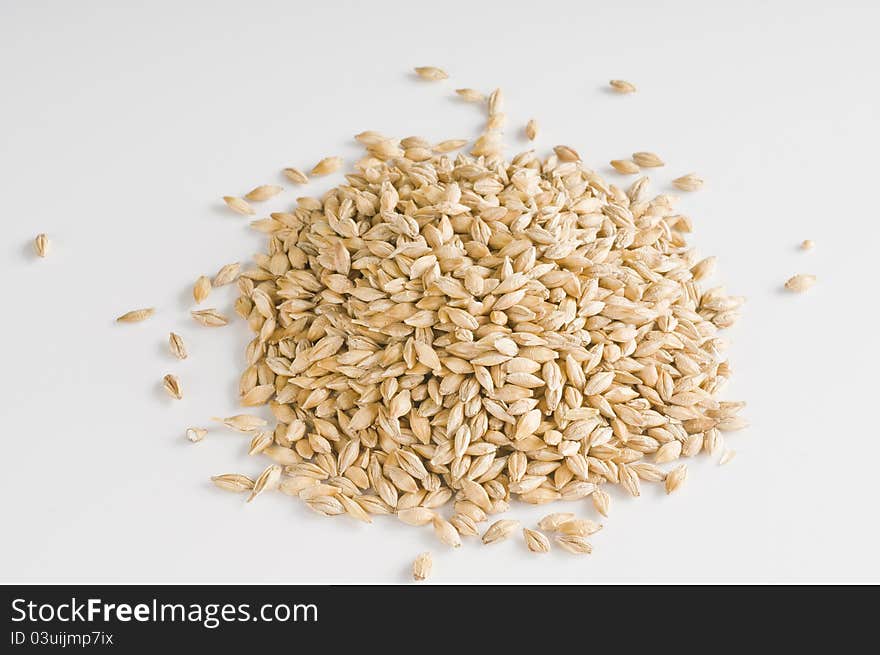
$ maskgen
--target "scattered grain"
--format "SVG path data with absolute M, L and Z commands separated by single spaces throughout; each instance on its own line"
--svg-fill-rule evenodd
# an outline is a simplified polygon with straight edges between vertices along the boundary
M 816 282 L 816 276 L 808 274 L 797 274 L 786 281 L 785 286 L 786 289 L 793 292 L 800 293 L 804 292 L 811 288 Z
M 423 581 L 430 575 L 432 567 L 432 556 L 430 552 L 423 552 L 418 555 L 413 564 L 413 578 L 417 581 Z

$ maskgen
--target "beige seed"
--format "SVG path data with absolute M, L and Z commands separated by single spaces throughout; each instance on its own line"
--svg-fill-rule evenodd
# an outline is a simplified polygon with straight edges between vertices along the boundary
M 629 175 L 639 173 L 640 170 L 638 165 L 630 160 L 611 160 L 610 164 L 618 173 Z
M 612 89 L 617 92 L 623 94 L 627 94 L 636 92 L 636 87 L 632 84 L 626 81 L 622 80 L 611 80 L 609 83 Z
M 281 466 L 277 465 L 269 465 L 261 474 L 255 482 L 251 493 L 247 500 L 249 503 L 264 491 L 276 489 L 280 483 L 282 470 Z
M 438 81 L 446 79 L 449 77 L 448 73 L 439 68 L 431 66 L 422 66 L 414 69 L 418 76 L 425 80 L 432 81 Z
M 192 294 L 196 303 L 199 304 L 207 298 L 212 288 L 211 282 L 209 278 L 203 275 L 199 277 L 194 285 Z
M 334 173 L 342 167 L 343 163 L 343 158 L 336 156 L 327 157 L 318 162 L 311 171 L 311 176 L 322 176 Z
M 203 428 L 191 427 L 186 429 L 186 438 L 190 441 L 195 443 L 203 440 L 207 434 L 208 431 Z
M 686 465 L 682 464 L 668 473 L 665 480 L 665 489 L 667 494 L 670 494 L 677 490 L 685 480 L 687 476 L 687 469 Z
M 177 359 L 182 360 L 186 359 L 188 355 L 184 342 L 181 336 L 173 332 L 169 333 L 169 348 L 171 352 Z
M 654 153 L 650 152 L 636 152 L 632 154 L 632 160 L 638 167 L 661 167 L 665 165 L 662 159 Z
M 36 254 L 40 257 L 46 257 L 49 251 L 50 242 L 46 234 L 42 233 L 36 236 L 34 240 L 34 247 Z
M 487 104 L 488 104 L 488 113 L 490 117 L 503 111 L 504 97 L 502 89 L 497 88 L 490 93 Z
M 255 187 L 244 196 L 246 200 L 253 201 L 264 201 L 273 197 L 283 191 L 282 187 L 275 185 L 263 185 Z
M 116 318 L 116 322 L 130 323 L 143 321 L 151 317 L 155 312 L 155 308 L 144 308 L 130 311 Z
M 506 519 L 500 519 L 491 524 L 482 537 L 482 542 L 487 545 L 500 542 L 505 540 L 519 528 L 520 522 L 516 520 Z
M 816 283 L 816 278 L 814 275 L 804 274 L 798 274 L 788 279 L 785 284 L 785 288 L 790 291 L 798 293 L 804 292 L 811 288 Z
M 557 531 L 563 534 L 580 536 L 584 537 L 592 535 L 602 529 L 603 525 L 588 519 L 571 519 L 561 522 L 557 527 Z
M 191 315 L 196 322 L 208 327 L 218 327 L 228 325 L 228 319 L 214 309 L 206 309 L 204 310 L 195 310 L 191 311 Z
M 418 526 L 422 526 L 432 522 L 436 515 L 433 511 L 423 507 L 415 507 L 411 508 L 399 510 L 397 514 L 398 518 L 403 522 L 409 525 Z
M 538 133 L 538 122 L 534 119 L 530 119 L 527 123 L 524 130 L 526 137 L 533 142 L 536 138 Z
M 590 495 L 596 511 L 607 518 L 610 505 L 610 495 L 604 489 L 597 489 Z
M 734 450 L 726 449 L 719 460 L 718 465 L 723 465 L 731 461 L 736 455 L 736 451 Z
M 232 429 L 243 432 L 248 432 L 256 430 L 266 425 L 267 421 L 261 417 L 244 414 L 241 414 L 222 418 L 215 417 L 210 420 L 222 423 Z
M 677 178 L 672 181 L 673 186 L 681 190 L 690 192 L 699 190 L 704 185 L 704 180 L 696 175 L 695 173 L 690 173 L 688 174 Z
M 573 554 L 589 554 L 593 551 L 591 545 L 584 536 L 565 534 L 555 536 L 555 542 L 563 549 Z
M 531 552 L 538 553 L 545 553 L 550 551 L 550 543 L 546 536 L 540 532 L 526 528 L 523 528 L 523 535 L 527 547 Z
M 561 161 L 566 162 L 573 162 L 580 161 L 580 155 L 573 149 L 564 145 L 559 145 L 554 147 L 554 151 Z
M 263 452 L 274 443 L 274 434 L 267 432 L 256 432 L 250 442 L 248 449 L 248 455 L 253 456 Z
M 442 543 L 453 548 L 457 548 L 461 546 L 460 536 L 454 526 L 448 521 L 439 516 L 435 516 L 432 521 L 435 534 Z
M 575 517 L 575 513 L 563 512 L 558 512 L 546 515 L 537 524 L 539 529 L 544 531 L 553 532 L 557 531 L 562 523 L 573 520 Z
M 283 174 L 293 183 L 299 185 L 308 184 L 308 178 L 306 174 L 299 169 L 294 167 L 289 167 L 284 169 L 283 170 Z
M 178 378 L 171 374 L 166 374 L 163 379 L 163 386 L 167 393 L 172 397 L 179 400 L 182 399 L 182 389 Z
M 236 262 L 223 266 L 217 273 L 214 278 L 212 284 L 215 288 L 229 284 L 237 279 L 240 273 L 240 263 Z
M 800 248 L 805 251 L 807 251 L 812 250 L 815 246 L 815 245 L 814 241 L 810 239 L 807 239 L 801 242 Z
M 212 482 L 217 486 L 222 489 L 235 492 L 249 491 L 253 489 L 255 484 L 253 480 L 246 476 L 239 474 L 222 474 L 211 478 Z
M 433 150 L 438 153 L 448 153 L 459 149 L 465 146 L 469 142 L 465 139 L 452 139 L 448 140 L 442 141 L 433 146 Z
M 431 572 L 432 566 L 432 557 L 430 552 L 423 552 L 418 555 L 413 564 L 413 579 L 417 581 L 422 581 L 428 578 Z
M 460 89 L 456 89 L 456 94 L 464 100 L 468 102 L 473 102 L 478 103 L 487 101 L 485 95 L 476 90 L 468 88 L 462 88 Z
M 224 196 L 223 199 L 227 206 L 235 212 L 244 215 L 255 215 L 255 211 L 248 202 L 241 198 L 230 196 Z

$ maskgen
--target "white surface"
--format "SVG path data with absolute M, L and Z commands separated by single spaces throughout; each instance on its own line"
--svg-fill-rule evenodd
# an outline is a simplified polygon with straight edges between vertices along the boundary
M 879 146 L 877 3 L 741 2 L 725 7 L 703 2 L 222 2 L 3 2 L 0 6 L 0 178 L 3 190 L 0 276 L 4 281 L 0 390 L 2 440 L 0 582 L 400 582 L 418 551 L 435 551 L 435 582 L 880 582 L 876 426 L 876 169 Z M 605 173 L 608 160 L 639 150 L 656 150 L 669 164 L 651 175 L 663 191 L 671 178 L 695 170 L 707 178 L 706 190 L 682 199 L 702 252 L 719 255 L 719 282 L 749 298 L 744 320 L 731 332 L 734 377 L 725 397 L 748 400 L 751 429 L 727 438 L 739 457 L 721 469 L 703 457 L 677 495 L 647 492 L 637 501 L 617 496 L 590 558 L 528 554 L 519 539 L 488 549 L 472 543 L 448 553 L 423 531 L 382 519 L 372 526 L 319 517 L 278 493 L 251 504 L 210 487 L 208 476 L 222 472 L 258 473 L 264 462 L 245 456 L 245 437 L 216 428 L 196 446 L 183 439 L 183 428 L 236 412 L 235 390 L 249 333 L 242 323 L 216 331 L 198 327 L 188 318 L 192 280 L 260 250 L 261 238 L 221 205 L 219 197 L 278 180 L 283 166 L 309 167 L 323 155 L 356 155 L 351 135 L 364 129 L 439 138 L 475 137 L 483 119 L 477 108 L 452 100 L 452 88 L 505 88 L 512 146 L 524 147 L 519 128 L 533 115 L 541 123 L 540 148 L 566 142 Z M 780 285 L 795 272 L 817 273 L 820 283 L 804 297 L 783 294 Z M 150 304 L 158 307 L 157 317 L 140 325 L 115 325 L 115 315 Z M 439 84 L 420 83 L 408 71 L 423 64 L 444 66 L 453 77 Z M 166 372 L 179 373 L 187 396 L 180 402 L 166 400 L 159 383 Z M 171 328 L 185 336 L 192 356 L 179 364 L 166 353 Z M 622 98 L 604 88 L 609 77 L 633 80 L 640 93 Z M 32 256 L 31 239 L 42 230 L 50 235 L 53 253 L 43 261 Z M 208 303 L 231 310 L 231 287 Z M 290 190 L 266 208 L 288 207 L 298 193 Z M 796 250 L 804 237 L 817 241 L 811 254 Z M 518 512 L 532 522 L 547 507 Z M 323 192 L 338 176 L 308 189 Z

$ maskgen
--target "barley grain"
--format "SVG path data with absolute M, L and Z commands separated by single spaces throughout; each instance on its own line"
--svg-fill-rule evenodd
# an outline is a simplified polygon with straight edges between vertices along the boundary
M 195 443 L 196 442 L 202 441 L 205 437 L 208 431 L 203 428 L 191 427 L 186 429 L 186 438 L 190 441 Z
M 788 279 L 785 284 L 785 288 L 790 291 L 798 293 L 804 292 L 811 288 L 816 283 L 816 278 L 814 275 L 804 274 L 798 274 Z
M 519 521 L 510 519 L 500 519 L 491 524 L 484 533 L 481 539 L 484 544 L 491 544 L 500 542 L 505 540 L 518 529 L 520 525 Z
M 192 295 L 196 303 L 199 304 L 205 300 L 210 293 L 212 287 L 210 279 L 205 275 L 199 277 L 193 287 Z
M 218 327 L 228 325 L 228 319 L 223 315 L 214 309 L 206 309 L 204 310 L 195 310 L 191 311 L 191 315 L 194 320 L 202 325 L 209 327 Z
M 555 535 L 555 542 L 563 549 L 573 554 L 589 554 L 593 551 L 591 545 L 584 536 L 564 534 Z
M 309 180 L 307 175 L 299 169 L 294 167 L 288 167 L 283 170 L 283 174 L 293 183 L 299 185 L 307 184 Z
M 636 152 L 632 154 L 632 160 L 638 167 L 661 167 L 665 165 L 662 159 L 654 153 L 650 152 Z
M 526 528 L 524 528 L 523 531 L 524 540 L 529 551 L 536 553 L 545 553 L 550 551 L 550 543 L 546 536 L 540 532 Z
M 612 89 L 617 92 L 623 94 L 627 94 L 636 92 L 636 87 L 632 84 L 626 81 L 622 80 L 611 80 L 609 83 Z
M 241 198 L 230 196 L 224 196 L 223 199 L 227 206 L 235 212 L 244 215 L 255 215 L 255 211 L 248 202 Z
M 182 360 L 186 359 L 188 355 L 184 342 L 181 336 L 173 332 L 169 333 L 169 348 L 171 352 L 177 359 Z
M 130 323 L 143 321 L 151 317 L 155 312 L 155 308 L 144 308 L 130 311 L 116 318 L 116 322 Z
M 327 157 L 318 162 L 312 169 L 310 174 L 313 176 L 322 176 L 334 173 L 342 167 L 343 161 L 342 157 L 333 156 L 331 157 Z
M 688 174 L 677 178 L 672 181 L 673 186 L 681 190 L 690 192 L 699 190 L 704 185 L 704 180 L 696 175 L 695 173 L 690 173 Z
M 414 69 L 418 76 L 425 80 L 432 81 L 438 81 L 446 79 L 449 77 L 447 72 L 439 68 L 431 66 L 422 66 Z
M 246 200 L 253 201 L 264 201 L 273 197 L 283 191 L 282 187 L 275 185 L 262 185 L 256 187 L 243 196 Z
M 42 258 L 46 257 L 49 251 L 50 241 L 45 233 L 41 233 L 36 236 L 34 240 L 34 248 L 37 255 Z
M 178 400 L 182 399 L 182 389 L 178 378 L 171 374 L 166 374 L 163 379 L 163 387 L 170 396 Z
M 418 555 L 413 564 L 413 579 L 417 581 L 423 581 L 429 577 L 432 569 L 432 556 L 430 552 L 423 552 Z
M 634 162 L 630 160 L 611 160 L 610 165 L 618 172 L 625 175 L 638 174 L 640 170 L 638 165 Z

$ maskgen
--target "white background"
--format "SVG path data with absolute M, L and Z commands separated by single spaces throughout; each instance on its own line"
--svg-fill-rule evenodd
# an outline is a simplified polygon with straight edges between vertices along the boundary
M 0 187 L 2 194 L 0 338 L 0 582 L 403 582 L 414 555 L 429 548 L 435 553 L 435 582 L 737 582 L 880 582 L 877 468 L 877 166 L 880 161 L 878 3 L 846 2 L 539 2 L 34 2 L 0 2 Z M 718 282 L 749 298 L 743 321 L 731 333 L 734 377 L 725 397 L 747 400 L 751 428 L 726 440 L 739 456 L 723 468 L 702 456 L 679 494 L 648 491 L 638 501 L 617 495 L 591 557 L 529 554 L 519 538 L 491 548 L 471 542 L 453 553 L 436 543 L 431 532 L 380 519 L 373 526 L 317 516 L 289 496 L 265 495 L 252 504 L 210 486 L 209 475 L 225 472 L 259 473 L 266 461 L 246 457 L 246 437 L 217 428 L 195 446 L 183 438 L 184 427 L 238 411 L 235 392 L 249 333 L 241 321 L 219 331 L 201 328 L 188 319 L 194 278 L 259 251 L 263 240 L 219 200 L 262 183 L 279 183 L 283 166 L 308 168 L 325 155 L 357 156 L 351 135 L 365 129 L 437 139 L 476 136 L 484 118 L 476 108 L 453 99 L 452 89 L 463 86 L 505 89 L 511 148 L 525 147 L 520 128 L 531 116 L 540 122 L 539 149 L 566 142 L 617 183 L 606 162 L 638 150 L 656 151 L 669 165 L 650 174 L 659 193 L 677 176 L 695 170 L 707 180 L 705 190 L 682 199 L 701 252 L 719 256 Z M 820 283 L 803 297 L 781 292 L 782 283 L 796 272 L 815 273 Z M 128 309 L 153 305 L 159 313 L 143 325 L 116 325 L 112 319 Z M 413 65 L 442 65 L 452 77 L 436 85 L 413 79 Z M 171 359 L 165 342 L 171 329 L 184 335 L 192 355 L 183 363 Z M 185 400 L 167 400 L 159 382 L 168 371 L 181 376 Z M 49 233 L 53 251 L 45 261 L 33 257 L 31 242 L 37 232 Z M 608 93 L 607 79 L 626 78 L 640 87 L 633 97 Z M 300 192 L 290 189 L 264 209 L 288 208 Z M 230 287 L 213 296 L 209 304 L 231 311 Z M 547 507 L 517 509 L 518 517 L 533 522 Z M 810 254 L 796 248 L 807 237 L 818 244 Z M 310 186 L 316 195 L 341 177 Z

